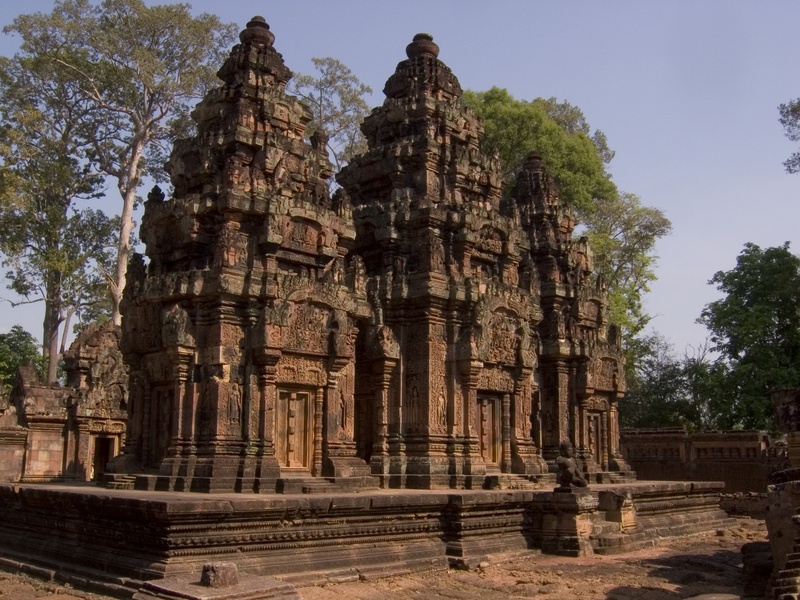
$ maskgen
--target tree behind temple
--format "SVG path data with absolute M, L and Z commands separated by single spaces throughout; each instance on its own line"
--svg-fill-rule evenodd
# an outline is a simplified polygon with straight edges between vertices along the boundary
M 49 359 L 47 381 L 54 384 L 64 341 L 59 349 L 59 335 L 64 340 L 71 316 L 86 306 L 102 304 L 107 295 L 107 287 L 100 271 L 111 268 L 118 221 L 86 206 L 86 199 L 102 196 L 102 179 L 87 160 L 88 143 L 81 139 L 80 130 L 91 107 L 76 101 L 76 87 L 52 77 L 52 62 L 36 58 L 19 58 L 15 60 L 0 59 L 0 232 L 0 247 L 9 288 L 25 299 L 19 303 L 43 302 L 44 308 L 42 337 L 43 355 Z
M 372 89 L 360 81 L 349 68 L 333 57 L 311 58 L 319 76 L 296 74 L 291 83 L 291 91 L 302 98 L 312 111 L 313 120 L 307 134 L 312 135 L 320 128 L 328 137 L 328 147 L 337 172 L 355 155 L 366 151 L 366 141 L 360 130 L 361 121 L 369 114 L 369 107 L 364 97 L 372 93 Z
M 542 155 L 550 173 L 559 185 L 561 200 L 567 205 L 579 211 L 591 211 L 594 198 L 614 198 L 619 194 L 606 169 L 604 160 L 611 155 L 606 145 L 602 154 L 586 131 L 588 125 L 579 109 L 558 101 L 538 99 L 532 102 L 516 99 L 504 89 L 495 87 L 485 92 L 464 91 L 462 100 L 482 118 L 485 130 L 481 145 L 486 152 L 499 152 L 504 175 L 509 181 L 519 169 L 530 152 L 537 151 Z M 551 111 L 557 118 L 550 117 Z
M 620 420 L 623 427 L 651 428 L 680 427 L 695 431 L 718 427 L 724 420 L 724 409 L 718 402 L 720 385 L 725 373 L 712 360 L 705 345 L 695 353 L 677 357 L 672 346 L 662 334 L 654 333 L 637 338 L 636 343 L 641 347 L 636 351 L 638 358 L 637 367 L 628 377 L 628 391 L 620 403 Z
M 34 365 L 40 378 L 44 373 L 43 356 L 38 352 L 36 339 L 19 325 L 14 325 L 8 333 L 0 334 L 0 391 L 7 392 L 11 386 L 20 366 Z
M 662 211 L 644 205 L 635 194 L 620 193 L 605 168 L 615 155 L 608 145 L 605 134 L 598 130 L 593 132 L 580 108 L 554 98 L 527 101 L 515 99 L 507 90 L 496 87 L 484 92 L 465 91 L 463 100 L 482 118 L 485 130 L 482 146 L 485 152 L 499 152 L 504 174 L 509 181 L 531 151 L 539 151 L 547 163 L 548 171 L 559 185 L 561 200 L 575 211 L 590 240 L 595 259 L 595 271 L 604 276 L 608 284 L 610 299 L 610 320 L 622 327 L 631 366 L 637 357 L 629 350 L 634 348 L 633 339 L 644 327 L 650 319 L 643 311 L 642 298 L 655 278 L 655 243 L 671 231 L 671 224 Z
M 20 34 L 22 42 L 17 59 L 38 59 L 30 65 L 39 65 L 67 85 L 73 84 L 77 94 L 69 102 L 78 105 L 89 105 L 93 108 L 86 116 L 87 126 L 80 130 L 92 147 L 90 158 L 101 171 L 115 180 L 123 201 L 115 271 L 108 277 L 114 303 L 113 320 L 120 323 L 119 304 L 124 286 L 133 230 L 133 213 L 142 176 L 148 174 L 158 180 L 164 178 L 163 166 L 170 143 L 178 135 L 184 135 L 188 126 L 188 112 L 209 87 L 217 83 L 214 75 L 233 39 L 235 26 L 222 24 L 216 16 L 205 14 L 193 18 L 186 4 L 148 6 L 141 0 L 105 0 L 97 6 L 87 0 L 57 0 L 51 14 L 37 13 L 18 17 L 5 31 Z
M 725 427 L 772 428 L 773 414 L 769 395 L 772 390 L 784 387 L 800 387 L 800 258 L 791 253 L 788 242 L 781 246 L 762 249 L 758 245 L 747 243 L 737 258 L 737 265 L 729 271 L 718 271 L 709 282 L 725 295 L 722 299 L 710 303 L 703 309 L 699 322 L 707 326 L 710 332 L 714 350 L 720 353 L 720 361 L 727 370 L 723 388 L 719 392 L 726 409 Z
M 594 210 L 583 215 L 583 220 L 595 259 L 595 270 L 604 275 L 609 287 L 610 315 L 613 322 L 622 326 L 627 339 L 637 335 L 644 329 L 651 318 L 643 310 L 643 297 L 649 290 L 649 284 L 656 279 L 655 269 L 656 257 L 654 250 L 657 241 L 671 232 L 671 223 L 660 209 L 644 206 L 635 194 L 623 193 L 612 199 L 596 198 Z

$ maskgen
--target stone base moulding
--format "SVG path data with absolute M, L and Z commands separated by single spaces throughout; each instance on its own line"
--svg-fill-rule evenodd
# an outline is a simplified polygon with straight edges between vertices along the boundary
M 498 553 L 540 551 L 574 556 L 628 550 L 657 543 L 658 538 L 720 527 L 728 516 L 719 509 L 720 483 L 639 482 L 631 484 L 597 484 L 579 493 L 555 493 L 551 490 L 378 490 L 353 493 L 264 495 L 208 494 L 106 489 L 93 486 L 41 485 L 0 485 L 0 560 L 52 571 L 56 579 L 105 585 L 119 594 L 122 589 L 134 594 L 145 582 L 183 576 L 196 578 L 208 562 L 235 562 L 241 574 L 265 576 L 300 585 L 397 574 L 415 570 L 470 565 Z
M 145 582 L 140 590 L 133 596 L 133 600 L 303 600 L 292 584 L 260 576 L 239 573 L 235 563 L 208 563 L 203 566 L 202 575 L 183 575 Z

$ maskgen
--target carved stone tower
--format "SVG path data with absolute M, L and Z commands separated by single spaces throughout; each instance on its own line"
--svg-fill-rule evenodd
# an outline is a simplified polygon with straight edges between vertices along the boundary
M 365 277 L 358 257 L 348 257 L 356 236 L 348 204 L 330 198 L 328 180 L 332 174 L 323 132 L 305 141 L 311 111 L 285 91 L 291 74 L 273 45 L 274 37 L 263 18 L 253 18 L 218 74 L 224 85 L 210 92 L 193 113 L 199 134 L 177 142 L 167 167 L 175 195 L 166 201 L 157 189 L 147 198 L 141 231 L 150 263 L 145 267 L 142 257 L 134 257 L 124 296 L 123 349 L 131 369 L 131 404 L 123 470 L 146 474 L 137 479 L 137 487 L 210 491 L 272 491 L 288 476 L 364 477 L 370 469 L 356 454 L 354 435 L 355 344 L 358 319 L 369 319 Z
M 532 153 L 517 176 L 512 196 L 520 211 L 521 223 L 530 241 L 531 255 L 540 275 L 540 299 L 543 319 L 539 326 L 541 345 L 539 359 L 540 399 L 537 411 L 541 425 L 541 451 L 552 467 L 562 440 L 571 440 L 587 472 L 630 471 L 619 451 L 618 399 L 624 394 L 624 363 L 617 328 L 609 327 L 606 315 L 608 298 L 602 277 L 593 276 L 592 254 L 585 237 L 572 238 L 575 222 L 570 211 L 559 203 L 557 186 L 547 174 L 545 165 L 538 154 Z
M 449 68 L 437 58 L 439 49 L 428 34 L 418 34 L 406 50 L 409 59 L 400 62 L 385 86 L 386 101 L 362 125 L 370 150 L 355 159 L 336 177 L 351 199 L 357 235 L 354 252 L 362 257 L 370 280 L 369 294 L 375 317 L 369 338 L 384 342 L 365 346 L 357 352 L 364 390 L 376 390 L 359 404 L 367 408 L 363 421 L 376 426 L 362 436 L 372 442 L 363 452 L 385 485 L 416 487 L 480 487 L 487 472 L 539 473 L 547 469 L 533 440 L 532 398 L 535 392 L 537 325 L 541 318 L 538 301 L 538 279 L 514 205 L 502 203 L 498 160 L 478 151 L 482 127 L 476 115 L 460 104 L 461 86 Z

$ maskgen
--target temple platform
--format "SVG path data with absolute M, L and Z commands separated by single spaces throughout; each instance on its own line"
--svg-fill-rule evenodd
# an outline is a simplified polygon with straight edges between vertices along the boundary
M 346 493 L 248 494 L 206 494 L 110 489 L 89 485 L 9 484 L 0 486 L 0 558 L 2 564 L 84 586 L 88 584 L 125 596 L 134 594 L 145 581 L 200 572 L 203 564 L 212 561 L 235 562 L 242 572 L 272 577 L 300 585 L 405 573 L 423 569 L 470 566 L 512 552 L 551 553 L 574 556 L 627 551 L 657 544 L 659 539 L 723 527 L 728 516 L 719 508 L 720 482 L 647 482 L 600 484 L 573 493 L 541 489 L 468 490 L 371 490 Z

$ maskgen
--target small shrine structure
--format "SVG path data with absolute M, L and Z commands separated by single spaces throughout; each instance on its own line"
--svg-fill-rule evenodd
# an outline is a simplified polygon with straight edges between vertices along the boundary
M 49 385 L 40 381 L 33 365 L 20 367 L 6 400 L 0 400 L 0 481 L 22 482 L 75 481 L 101 480 L 109 462 L 119 453 L 124 436 L 127 414 L 127 396 L 128 374 L 119 349 L 119 329 L 109 322 L 102 325 L 89 327 L 80 334 L 64 354 L 65 385 Z

